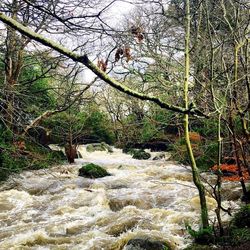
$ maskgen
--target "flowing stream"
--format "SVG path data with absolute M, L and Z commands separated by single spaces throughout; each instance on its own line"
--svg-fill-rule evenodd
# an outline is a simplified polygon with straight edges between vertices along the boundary
M 192 183 L 192 176 L 189 169 L 165 160 L 135 160 L 129 155 L 124 154 L 118 149 L 114 149 L 114 153 L 100 152 L 87 153 L 85 147 L 81 146 L 80 151 L 83 158 L 76 160 L 76 164 L 56 166 L 49 169 L 32 171 L 26 171 L 19 175 L 11 177 L 8 181 L 0 186 L 0 250 L 25 249 L 82 250 L 119 250 L 126 249 L 125 245 L 129 239 L 137 237 L 147 237 L 167 241 L 176 249 L 182 249 L 192 241 L 185 229 L 185 221 L 195 228 L 199 228 L 199 200 L 197 196 L 197 192 Z M 96 163 L 107 169 L 113 175 L 98 179 L 89 179 L 78 176 L 78 169 L 86 162 Z M 231 206 L 233 210 L 238 207 L 238 200 L 240 192 L 238 183 L 226 183 L 224 187 L 225 201 L 223 202 L 226 207 Z M 214 211 L 216 204 L 212 197 L 207 197 L 211 220 L 215 217 Z M 229 220 L 228 214 L 222 213 L 223 220 Z M 205 174 L 212 180 L 212 176 Z

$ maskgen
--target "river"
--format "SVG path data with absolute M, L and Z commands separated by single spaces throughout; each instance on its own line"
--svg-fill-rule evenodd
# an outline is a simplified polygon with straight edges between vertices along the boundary
M 196 190 L 192 182 L 192 176 L 189 169 L 166 160 L 135 160 L 129 155 L 124 154 L 118 149 L 114 149 L 114 153 L 100 152 L 87 153 L 85 147 L 81 145 L 80 150 L 83 159 L 76 159 L 76 164 L 56 166 L 49 169 L 25 171 L 18 175 L 13 176 L 5 183 L 0 186 L 0 250 L 25 249 L 43 250 L 47 249 L 58 250 L 122 250 L 129 239 L 137 237 L 145 237 L 168 241 L 176 249 L 182 249 L 192 241 L 185 229 L 185 221 L 195 228 L 199 228 L 199 201 Z M 78 170 L 85 162 L 93 162 L 106 168 L 113 175 L 98 179 L 89 179 L 78 176 Z M 230 206 L 233 210 L 238 208 L 238 200 L 240 192 L 238 183 L 225 183 L 224 188 L 224 206 Z M 208 195 L 207 199 L 211 221 L 215 217 L 214 210 L 217 203 Z M 223 220 L 229 220 L 228 214 L 222 213 Z M 214 178 L 209 174 L 203 175 L 211 180 Z

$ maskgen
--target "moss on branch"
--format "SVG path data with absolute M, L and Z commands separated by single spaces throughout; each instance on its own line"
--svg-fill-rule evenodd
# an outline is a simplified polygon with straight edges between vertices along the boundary
M 44 37 L 44 36 L 33 31 L 30 28 L 26 27 L 13 19 L 7 16 L 0 12 L 0 20 L 9 26 L 18 31 L 22 34 L 50 48 L 71 59 L 76 62 L 79 62 L 83 64 L 99 77 L 101 79 L 108 84 L 118 90 L 129 95 L 137 98 L 141 100 L 150 101 L 158 105 L 162 108 L 176 112 L 185 114 L 189 114 L 201 116 L 205 117 L 207 116 L 196 108 L 192 107 L 187 109 L 179 106 L 172 105 L 164 101 L 157 97 L 144 94 L 131 89 L 112 78 L 100 69 L 92 62 L 91 62 L 86 54 L 82 56 L 77 54 L 73 52 L 61 45 L 49 39 Z

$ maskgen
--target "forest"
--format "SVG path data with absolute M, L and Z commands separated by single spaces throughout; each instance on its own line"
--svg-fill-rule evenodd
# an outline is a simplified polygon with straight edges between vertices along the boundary
M 0 232 L 0 249 L 70 249 L 103 250 L 246 249 L 250 248 L 250 55 L 250 0 L 70 0 L 1 0 L 0 5 Z

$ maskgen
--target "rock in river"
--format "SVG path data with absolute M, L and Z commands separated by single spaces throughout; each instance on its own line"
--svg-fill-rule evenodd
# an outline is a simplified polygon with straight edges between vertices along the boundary
M 99 166 L 92 163 L 84 165 L 79 169 L 79 176 L 85 177 L 88 178 L 101 178 L 106 176 L 110 176 L 112 174 L 110 174 L 103 168 Z

